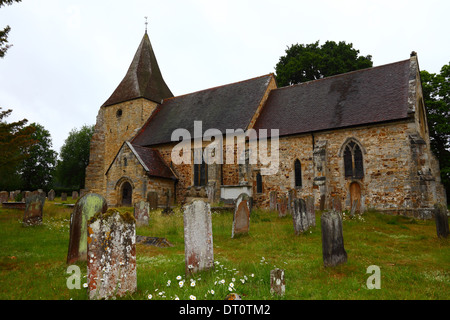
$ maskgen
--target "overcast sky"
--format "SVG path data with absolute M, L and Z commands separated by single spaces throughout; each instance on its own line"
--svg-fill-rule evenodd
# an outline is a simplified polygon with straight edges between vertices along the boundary
M 449 24 L 450 0 L 405 1 L 397 0 L 338 0 L 293 1 L 281 0 L 226 1 L 198 0 L 130 0 L 126 1 L 106 0 L 25 0 L 0 9 L 0 29 L 11 26 L 9 41 L 13 45 L 0 63 L 0 107 L 14 111 L 5 121 L 10 122 L 25 118 L 42 125 L 51 133 L 54 150 L 58 152 L 72 129 L 95 123 L 99 108 L 109 97 L 125 75 L 145 31 L 144 16 L 148 16 L 148 33 L 165 81 L 175 96 L 272 73 L 276 64 L 288 46 L 296 43 L 309 44 L 319 40 L 321 45 L 328 40 L 349 42 L 364 55 L 371 55 L 375 66 L 408 59 L 412 50 L 417 52 L 421 69 L 437 74 L 450 60 L 450 47 Z

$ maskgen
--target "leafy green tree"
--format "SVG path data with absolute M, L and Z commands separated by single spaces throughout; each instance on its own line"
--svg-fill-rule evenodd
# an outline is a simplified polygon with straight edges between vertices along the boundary
M 80 130 L 72 129 L 64 144 L 61 148 L 60 157 L 57 167 L 57 179 L 59 184 L 65 187 L 71 187 L 75 189 L 84 188 L 85 176 L 85 169 L 89 163 L 90 143 L 94 130 L 94 126 L 84 125 Z
M 29 148 L 37 142 L 32 135 L 35 129 L 34 127 L 26 125 L 28 121 L 27 119 L 11 123 L 7 123 L 4 119 L 12 113 L 12 110 L 1 111 L 0 107 L 0 190 L 11 190 L 20 188 L 21 184 L 20 175 L 18 174 L 18 170 L 23 161 L 29 156 L 28 152 Z
M 3 30 L 0 30 L 0 58 L 4 57 L 7 51 L 7 50 L 12 46 L 8 44 L 8 35 L 11 29 L 10 26 L 6 26 Z M 10 5 L 14 2 L 21 2 L 21 0 L 0 0 L 0 8 L 6 5 Z
M 441 172 L 441 179 L 447 191 L 447 200 L 450 201 L 450 63 L 443 66 L 439 74 L 430 73 L 425 70 L 421 71 L 421 79 L 425 103 L 427 110 L 428 128 L 429 126 L 431 148 L 439 161 Z
M 52 144 L 51 136 L 48 130 L 47 130 L 40 124 L 33 123 L 29 126 L 34 127 L 34 131 L 30 137 L 37 142 L 27 149 L 28 158 L 24 159 L 19 169 L 20 174 L 23 184 L 23 188 L 28 190 L 47 189 L 52 179 L 56 164 L 57 154 L 55 151 L 51 150 Z
M 311 44 L 296 44 L 287 48 L 284 56 L 282 56 L 276 66 L 276 78 L 277 82 L 280 87 L 323 78 L 373 66 L 372 56 L 359 56 L 359 50 L 354 49 L 352 44 L 347 44 L 343 41 L 337 43 L 333 41 L 328 41 L 320 47 L 318 41 Z

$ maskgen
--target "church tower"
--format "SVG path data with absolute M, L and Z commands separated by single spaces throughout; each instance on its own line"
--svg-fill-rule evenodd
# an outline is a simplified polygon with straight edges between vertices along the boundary
M 86 173 L 85 189 L 105 196 L 106 190 L 106 180 L 105 173 L 124 142 L 133 138 L 162 100 L 174 96 L 163 79 L 147 32 L 146 31 L 125 76 L 113 93 L 100 108 L 97 117 L 95 128 L 90 147 L 90 158 Z

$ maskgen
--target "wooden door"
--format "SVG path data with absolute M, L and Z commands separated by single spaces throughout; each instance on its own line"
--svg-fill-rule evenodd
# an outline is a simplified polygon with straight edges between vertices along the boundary
M 361 188 L 359 184 L 360 183 L 354 182 L 350 184 L 350 197 L 351 211 L 352 213 L 359 212 L 360 212 L 361 202 Z

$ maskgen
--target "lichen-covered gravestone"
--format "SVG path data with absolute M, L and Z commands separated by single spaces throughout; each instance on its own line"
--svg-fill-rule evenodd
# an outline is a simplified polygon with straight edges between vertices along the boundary
M 343 263 L 347 263 L 347 254 L 345 250 L 344 245 L 342 221 L 341 212 L 334 209 L 340 208 L 340 204 L 334 201 L 333 206 L 333 210 L 324 212 L 321 217 L 322 242 L 323 260 L 325 267 L 333 267 Z
M 436 226 L 437 236 L 440 238 L 447 238 L 449 234 L 449 228 L 447 210 L 445 206 L 441 204 L 435 204 L 434 209 L 435 220 Z
M 106 212 L 108 207 L 105 199 L 100 195 L 93 193 L 88 193 L 77 201 L 73 209 L 70 220 L 70 236 L 67 263 L 71 264 L 79 260 L 86 260 L 87 254 L 87 221 L 97 213 L 100 212 Z
M 307 214 L 306 203 L 303 199 L 295 199 L 293 202 L 293 211 L 292 213 L 294 229 L 296 235 L 300 235 L 299 234 L 304 232 L 310 228 L 310 224 L 309 222 L 310 220 Z
M 25 200 L 26 205 L 25 206 L 25 211 L 23 221 L 24 226 L 29 226 L 40 225 L 42 222 L 43 210 L 45 202 L 45 195 L 39 194 L 33 194 L 28 196 Z
M 285 292 L 285 274 L 284 270 L 276 268 L 276 269 L 270 271 L 270 282 L 271 286 L 270 290 L 271 294 L 276 294 L 282 296 L 284 296 Z
M 233 218 L 232 233 L 232 239 L 236 235 L 241 234 L 245 234 L 249 232 L 250 214 L 251 206 L 249 197 L 245 192 L 239 195 L 236 201 L 235 209 Z
M 210 204 L 201 200 L 194 200 L 184 206 L 184 232 L 185 254 L 185 262 L 186 274 L 193 273 L 204 270 L 208 270 L 214 266 L 213 245 L 212 224 Z
M 145 201 L 140 201 L 134 204 L 134 216 L 136 220 L 136 226 L 147 226 L 149 223 L 149 203 Z
M 98 213 L 88 221 L 87 255 L 88 255 L 87 267 L 88 271 L 87 276 L 89 299 L 107 299 L 118 296 L 123 296 L 128 293 L 134 293 L 137 288 L 136 261 L 136 243 L 135 220 L 131 213 L 121 213 L 115 209 L 110 209 L 105 213 Z

